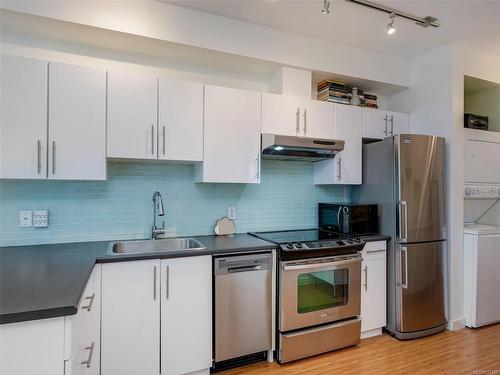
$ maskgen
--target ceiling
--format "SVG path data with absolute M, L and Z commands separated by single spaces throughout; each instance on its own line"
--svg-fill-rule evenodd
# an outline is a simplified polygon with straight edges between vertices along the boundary
M 397 31 L 392 37 L 386 34 L 387 14 L 342 0 L 332 0 L 329 16 L 321 13 L 323 0 L 159 0 L 171 4 L 259 24 L 324 40 L 339 43 L 399 57 L 405 59 L 413 58 L 439 46 L 453 42 L 457 42 L 493 54 L 500 55 L 500 0 L 399 0 L 395 1 L 375 0 L 379 3 L 420 17 L 431 16 L 438 18 L 441 28 L 423 28 L 416 25 L 411 21 L 396 17 L 395 24 Z

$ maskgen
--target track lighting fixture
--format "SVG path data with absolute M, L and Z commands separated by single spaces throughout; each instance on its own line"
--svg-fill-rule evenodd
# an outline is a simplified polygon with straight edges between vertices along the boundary
M 322 14 L 329 14 L 330 12 L 329 7 L 330 9 L 330 0 L 323 0 L 323 7 L 321 11 Z
M 394 25 L 394 19 L 396 15 L 395 13 L 391 13 L 390 16 L 390 21 L 387 25 L 387 33 L 390 35 L 394 34 L 396 30 L 396 29 Z

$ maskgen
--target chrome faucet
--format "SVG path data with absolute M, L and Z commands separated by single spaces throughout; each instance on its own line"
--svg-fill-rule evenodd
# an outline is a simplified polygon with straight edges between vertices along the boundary
M 161 228 L 158 228 L 156 222 L 158 216 L 163 216 L 165 215 L 163 202 L 162 197 L 159 191 L 155 191 L 152 198 L 153 202 L 153 221 L 151 237 L 154 241 L 158 235 L 166 233 L 165 222 L 164 220 Z

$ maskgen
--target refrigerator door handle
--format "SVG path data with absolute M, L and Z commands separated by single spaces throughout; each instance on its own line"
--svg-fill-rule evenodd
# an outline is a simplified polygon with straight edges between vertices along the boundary
M 405 289 L 408 289 L 408 261 L 407 248 L 402 246 L 400 249 L 401 253 L 401 279 L 400 286 Z M 404 263 L 403 260 L 403 253 L 404 255 Z
M 405 201 L 400 201 L 399 203 L 398 201 L 399 217 L 399 236 L 400 240 L 406 241 L 408 237 L 408 228 L 407 207 L 407 202 Z

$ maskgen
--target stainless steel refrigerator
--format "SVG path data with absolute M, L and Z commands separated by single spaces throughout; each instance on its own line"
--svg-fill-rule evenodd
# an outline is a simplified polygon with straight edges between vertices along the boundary
M 446 251 L 445 202 L 445 138 L 423 135 L 403 134 L 363 146 L 363 185 L 354 189 L 352 198 L 354 202 L 379 204 L 380 233 L 391 235 L 392 239 L 388 247 L 387 268 L 387 330 L 400 339 L 407 339 L 429 335 L 443 330 L 446 326 L 445 280 L 444 276 Z

